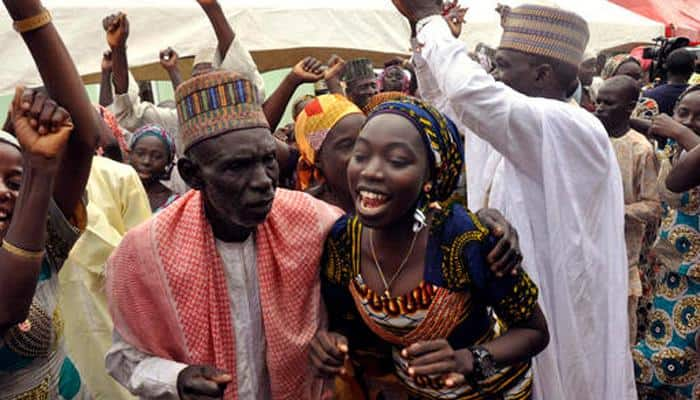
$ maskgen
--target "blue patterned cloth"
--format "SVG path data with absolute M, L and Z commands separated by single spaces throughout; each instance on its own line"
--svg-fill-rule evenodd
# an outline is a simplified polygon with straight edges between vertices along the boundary
M 659 187 L 663 202 L 664 213 L 658 239 L 652 252 L 663 269 L 663 277 L 657 284 L 646 336 L 633 349 L 636 379 L 641 399 L 698 399 L 700 394 L 700 366 L 695 341 L 700 325 L 700 186 L 680 195 L 668 191 L 665 186 L 665 180 L 678 153 L 677 145 L 671 144 L 666 149 L 659 180 Z

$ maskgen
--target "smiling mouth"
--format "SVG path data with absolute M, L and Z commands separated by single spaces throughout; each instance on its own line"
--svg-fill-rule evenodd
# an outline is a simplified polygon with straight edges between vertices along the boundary
M 360 190 L 358 198 L 358 212 L 365 215 L 375 215 L 381 213 L 386 207 L 389 200 L 389 196 L 385 194 L 367 190 Z
M 12 214 L 9 212 L 2 210 L 0 210 L 0 230 L 5 228 L 8 226 L 12 219 Z

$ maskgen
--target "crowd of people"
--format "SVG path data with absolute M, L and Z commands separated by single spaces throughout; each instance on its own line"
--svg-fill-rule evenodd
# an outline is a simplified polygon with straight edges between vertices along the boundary
M 112 14 L 102 21 L 108 48 L 103 54 L 99 104 L 92 105 L 69 53 L 41 0 L 3 1 L 43 80 L 42 88 L 17 88 L 0 141 L 0 399 L 399 399 L 577 399 L 700 399 L 700 91 L 697 59 L 686 49 L 676 49 L 665 59 L 665 80 L 651 80 L 650 63 L 629 53 L 603 57 L 585 52 L 591 35 L 586 20 L 566 10 L 538 5 L 498 8 L 504 33 L 494 56 L 468 51 L 460 38 L 468 11 L 455 0 L 393 0 L 411 27 L 412 57 L 388 60 L 379 74 L 369 59 L 301 59 L 272 93 L 216 0 L 196 0 L 213 27 L 218 43 L 197 53 L 190 78 L 182 75 L 176 50 L 167 47 L 158 54 L 175 90 L 175 101 L 153 104 L 129 71 L 127 47 L 131 27 L 125 13 Z M 293 99 L 295 91 L 304 83 L 314 83 L 315 94 Z M 280 125 L 288 104 L 292 104 L 294 123 Z

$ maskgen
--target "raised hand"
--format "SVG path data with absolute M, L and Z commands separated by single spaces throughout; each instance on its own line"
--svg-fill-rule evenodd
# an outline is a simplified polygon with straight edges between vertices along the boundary
M 469 8 L 461 7 L 458 0 L 454 0 L 451 2 L 447 2 L 443 7 L 443 16 L 449 25 L 453 35 L 455 38 L 459 38 L 462 32 L 462 28 L 465 22 L 465 16 Z
M 322 377 L 332 377 L 338 375 L 344 375 L 346 372 L 343 366 L 349 351 L 347 338 L 337 333 L 324 331 L 319 331 L 311 342 L 310 349 L 310 357 L 312 364 L 317 376 Z
M 442 12 L 442 0 L 392 0 L 393 3 L 398 10 L 400 12 L 413 24 L 424 18 L 434 15 L 440 15 Z
M 294 66 L 292 73 L 301 83 L 314 83 L 324 78 L 323 64 L 317 59 L 313 57 L 306 57 Z
M 69 113 L 46 95 L 42 93 L 22 87 L 17 87 L 11 108 L 11 113 L 15 134 L 23 150 L 27 154 L 50 160 L 59 160 L 64 150 L 73 129 L 73 125 Z
M 168 71 L 176 69 L 179 59 L 179 55 L 175 50 L 170 47 L 166 49 L 161 51 L 159 57 L 161 66 Z
M 103 27 L 106 32 L 107 42 L 111 49 L 119 47 L 125 47 L 129 34 L 129 22 L 125 13 L 121 13 L 111 15 L 103 19 Z
M 177 379 L 177 386 L 179 398 L 185 400 L 195 400 L 207 398 L 218 399 L 222 399 L 227 385 L 233 381 L 232 376 L 212 366 L 189 366 L 180 372 Z
M 112 51 L 110 50 L 106 50 L 103 54 L 103 56 L 101 64 L 101 70 L 104 72 L 111 72 L 112 70 L 113 63 L 112 62 Z
M 338 78 L 339 79 L 343 72 L 346 62 L 344 59 L 337 55 L 333 55 L 328 62 L 328 67 L 324 73 L 324 79 L 327 80 Z
M 654 117 L 650 128 L 648 133 L 655 135 L 666 138 L 677 140 L 679 133 L 688 128 L 676 121 L 671 117 L 665 114 L 661 114 Z

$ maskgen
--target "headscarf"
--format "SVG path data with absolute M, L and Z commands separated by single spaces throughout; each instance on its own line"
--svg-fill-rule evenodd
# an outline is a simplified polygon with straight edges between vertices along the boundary
M 636 106 L 631 116 L 633 118 L 637 118 L 641 119 L 652 120 L 656 116 L 660 114 L 660 110 L 657 102 L 653 99 L 645 97 L 641 97 L 638 101 Z
M 0 130 L 0 142 L 3 142 L 11 145 L 17 148 L 21 153 L 21 147 L 19 142 L 16 137 L 9 133 L 4 131 Z
M 124 133 L 118 122 L 116 116 L 110 111 L 106 108 L 100 105 L 94 105 L 103 120 L 107 126 L 110 130 L 117 141 L 120 148 L 122 152 L 126 154 L 129 150 L 129 146 L 127 144 Z
M 367 105 L 363 108 L 363 112 L 368 115 L 376 108 L 381 104 L 389 101 L 393 101 L 403 99 L 409 97 L 408 95 L 402 92 L 392 91 L 387 92 L 382 92 L 375 95 L 368 101 Z
M 464 165 L 462 144 L 458 130 L 451 120 L 429 104 L 418 99 L 409 96 L 399 100 L 386 102 L 378 106 L 369 116 L 368 120 L 383 114 L 396 114 L 407 118 L 416 128 L 421 135 L 429 157 L 430 179 L 430 186 L 427 191 L 422 192 L 417 204 L 417 210 L 424 214 L 433 203 L 447 201 L 457 189 L 460 175 Z
M 299 190 L 307 190 L 313 181 L 322 182 L 323 178 L 315 167 L 317 153 L 321 148 L 329 132 L 343 118 L 351 114 L 362 114 L 361 110 L 353 103 L 343 96 L 336 94 L 318 96 L 309 102 L 297 118 L 295 126 L 295 138 L 300 154 L 297 170 Z
M 176 151 L 175 143 L 171 135 L 165 129 L 158 125 L 152 124 L 147 124 L 133 133 L 129 145 L 129 150 L 132 151 L 138 142 L 142 139 L 149 136 L 154 137 L 162 141 L 166 148 L 167 152 L 168 164 L 173 162 Z
M 614 76 L 622 65 L 628 62 L 633 62 L 641 66 L 638 60 L 634 57 L 628 54 L 618 54 L 607 61 L 601 73 L 601 77 L 604 81 Z

